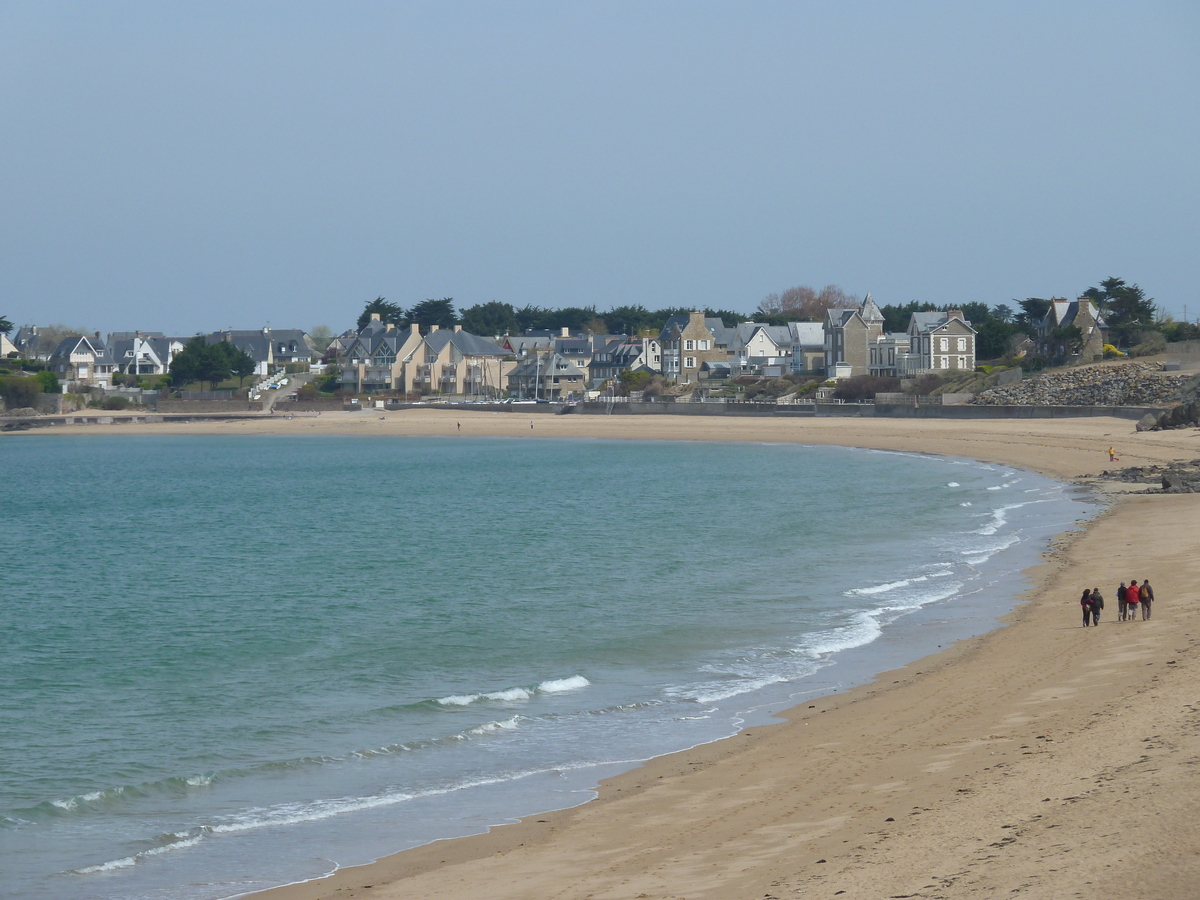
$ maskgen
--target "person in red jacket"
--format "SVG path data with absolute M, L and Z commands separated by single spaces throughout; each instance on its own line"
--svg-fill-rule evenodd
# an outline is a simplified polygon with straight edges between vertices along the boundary
M 1131 580 L 1129 587 L 1126 590 L 1126 601 L 1127 617 L 1129 621 L 1135 621 L 1137 616 L 1140 599 L 1140 591 L 1137 580 Z

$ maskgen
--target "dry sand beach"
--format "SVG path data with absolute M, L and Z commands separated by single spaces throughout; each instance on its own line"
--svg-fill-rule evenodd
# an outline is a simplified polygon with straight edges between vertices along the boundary
M 311 882 L 259 894 L 262 900 L 329 898 L 560 898 L 564 900 L 835 897 L 1191 898 L 1198 895 L 1200 775 L 1200 496 L 1112 493 L 1110 506 L 1086 530 L 1061 536 L 1047 561 L 1030 572 L 1034 586 L 1001 628 L 879 677 L 874 683 L 791 710 L 783 724 L 753 728 L 736 737 L 658 759 L 603 784 L 598 799 L 575 809 L 541 815 L 475 837 L 439 842 Z M 85 432 L 361 434 L 789 441 L 951 454 L 1010 464 L 1071 481 L 1111 468 L 1106 449 L 1116 445 L 1123 466 L 1199 458 L 1200 430 L 1136 433 L 1130 421 L 1107 418 L 1011 421 L 520 415 L 436 410 L 414 410 L 186 424 L 88 426 Z M 1158 599 L 1150 622 L 1116 622 L 1115 584 L 1150 577 Z M 1101 628 L 1080 628 L 1077 599 L 1082 588 L 1098 585 L 1108 601 Z

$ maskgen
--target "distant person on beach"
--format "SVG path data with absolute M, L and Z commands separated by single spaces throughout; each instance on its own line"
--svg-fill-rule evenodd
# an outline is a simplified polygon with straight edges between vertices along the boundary
M 1137 617 L 1140 600 L 1140 590 L 1136 580 L 1132 580 L 1126 591 L 1126 601 L 1127 617 L 1129 621 L 1134 621 Z
M 1127 614 L 1126 584 L 1123 580 L 1116 592 L 1118 603 L 1118 615 L 1119 621 L 1125 621 Z
M 1111 462 L 1119 461 L 1119 459 L 1116 455 L 1114 448 L 1110 446 L 1108 450 L 1109 457 Z
M 1094 626 L 1098 626 L 1100 614 L 1104 607 L 1104 601 L 1098 587 L 1092 589 L 1090 600 L 1090 607 Z
M 1142 614 L 1142 619 L 1147 620 L 1151 618 L 1151 608 L 1154 597 L 1153 589 L 1148 580 L 1144 579 L 1139 590 Z
M 1091 590 L 1084 588 L 1080 602 L 1082 610 L 1083 620 L 1083 627 L 1090 627 L 1092 616 L 1092 607 Z

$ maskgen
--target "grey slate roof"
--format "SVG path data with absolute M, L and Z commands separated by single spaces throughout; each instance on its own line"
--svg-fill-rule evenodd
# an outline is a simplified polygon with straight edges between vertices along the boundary
M 705 317 L 704 322 L 705 326 L 713 336 L 715 344 L 719 347 L 728 347 L 735 337 L 736 330 L 725 326 L 722 319 L 718 317 Z M 659 336 L 660 343 L 674 340 L 673 332 L 679 333 L 686 327 L 690 319 L 689 315 L 681 314 L 671 316 L 667 319 Z
M 510 353 L 493 341 L 465 331 L 441 330 L 425 335 L 425 340 L 436 352 L 440 352 L 448 343 L 452 344 L 458 352 L 465 356 L 506 356 Z
M 788 327 L 792 333 L 792 343 L 808 350 L 819 350 L 824 348 L 824 329 L 821 322 L 796 322 L 789 322 Z

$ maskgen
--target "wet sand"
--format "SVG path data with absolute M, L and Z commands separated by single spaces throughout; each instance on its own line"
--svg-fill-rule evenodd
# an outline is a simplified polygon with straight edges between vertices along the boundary
M 1061 536 L 1045 562 L 1029 572 L 1035 584 L 1001 629 L 965 641 L 846 693 L 791 709 L 784 724 L 753 728 L 734 738 L 657 759 L 602 784 L 599 799 L 574 809 L 541 815 L 476 836 L 431 844 L 316 881 L 255 895 L 266 900 L 329 898 L 559 898 L 563 900 L 834 897 L 1192 898 L 1200 868 L 1200 677 L 1200 495 L 1138 495 L 1112 492 L 1110 506 L 1087 529 Z M 646 439 L 792 441 L 959 455 L 1024 467 L 1063 479 L 1079 479 L 1111 467 L 1105 450 L 1115 445 L 1125 466 L 1200 458 L 1200 430 L 1135 433 L 1131 421 L 1106 418 L 1048 421 L 981 421 L 526 415 L 413 410 L 401 412 L 325 413 L 321 417 L 191 424 L 94 426 L 55 429 L 65 433 L 156 433 L 417 434 Z M 1150 622 L 1116 622 L 1115 584 L 1149 577 L 1158 597 Z M 1099 585 L 1108 602 L 1100 628 L 1081 628 L 1077 599 L 1082 588 Z

